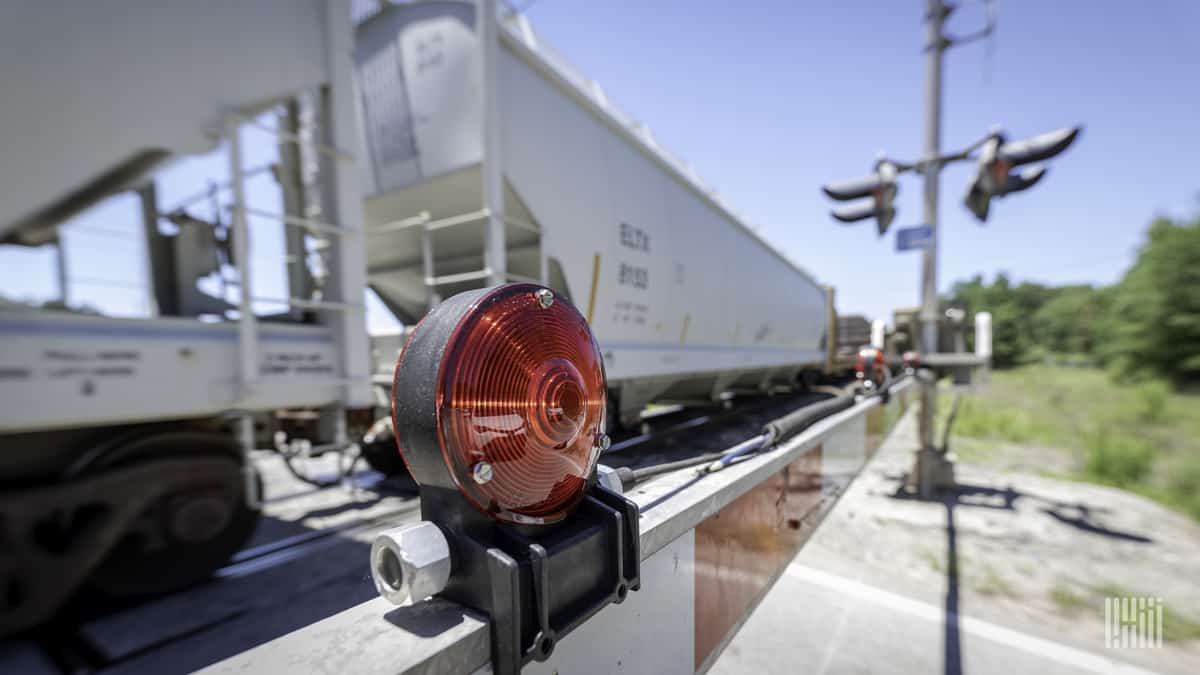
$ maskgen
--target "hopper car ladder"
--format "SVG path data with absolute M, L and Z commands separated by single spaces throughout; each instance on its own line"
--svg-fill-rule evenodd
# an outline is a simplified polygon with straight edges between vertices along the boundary
M 223 132 L 228 144 L 231 203 L 227 208 L 231 215 L 231 237 L 238 279 L 239 299 L 236 337 L 238 397 L 235 405 L 237 420 L 237 438 L 245 456 L 244 469 L 247 494 L 255 508 L 261 502 L 250 454 L 256 447 L 254 417 L 246 405 L 258 387 L 259 362 L 260 358 L 258 322 L 253 309 L 254 301 L 279 303 L 303 310 L 360 314 L 365 311 L 364 303 L 341 298 L 326 299 L 322 290 L 320 299 L 298 297 L 294 292 L 284 299 L 261 297 L 253 295 L 248 216 L 253 216 L 303 230 L 318 237 L 318 249 L 328 249 L 328 236 L 347 240 L 361 237 L 362 231 L 356 227 L 282 213 L 274 213 L 248 206 L 245 194 L 246 171 L 243 167 L 240 127 L 244 124 L 273 135 L 278 141 L 295 144 L 302 152 L 311 149 L 340 164 L 333 167 L 335 173 L 344 166 L 354 171 L 355 156 L 347 151 L 312 140 L 310 128 L 296 133 L 261 125 L 253 119 L 239 114 L 230 114 Z M 330 449 L 343 450 L 351 445 L 347 433 L 344 404 L 339 404 L 333 416 L 334 436 Z M 350 365 L 344 345 L 341 351 L 343 374 L 339 381 L 346 389 L 365 380 L 346 376 Z M 288 265 L 302 264 L 304 259 L 290 259 Z

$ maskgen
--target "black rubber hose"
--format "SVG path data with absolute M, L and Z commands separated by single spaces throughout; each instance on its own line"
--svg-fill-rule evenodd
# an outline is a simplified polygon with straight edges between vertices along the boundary
M 807 405 L 764 425 L 762 435 L 766 438 L 762 446 L 744 455 L 755 454 L 769 450 L 773 447 L 794 437 L 820 420 L 856 405 L 856 397 L 853 392 Z M 681 460 L 632 469 L 628 467 L 618 467 L 615 472 L 626 489 L 652 476 L 713 462 L 726 456 L 738 446 L 716 452 L 712 452 Z M 886 401 L 892 389 L 910 376 L 904 375 L 896 378 L 889 378 L 882 387 L 868 396 L 880 396 Z
M 763 433 L 769 436 L 773 444 L 785 442 L 803 431 L 819 420 L 852 407 L 855 403 L 855 398 L 852 394 L 829 399 L 803 407 L 784 416 L 768 423 L 763 428 Z
M 725 450 L 703 454 L 685 459 L 633 469 L 626 467 L 617 468 L 616 472 L 624 487 L 628 488 L 652 476 L 710 463 L 729 456 L 731 452 L 737 452 L 737 459 L 768 450 L 775 445 L 794 436 L 817 421 L 854 405 L 854 395 L 847 395 L 810 404 L 765 425 L 762 434 Z M 749 451 L 740 450 L 739 447 L 761 439 L 762 445 Z
M 338 485 L 340 481 L 338 479 L 328 480 L 323 480 L 310 477 L 297 469 L 293 464 L 293 456 L 287 454 L 281 453 L 285 467 L 292 476 L 296 479 L 311 486 L 322 489 Z
M 616 470 L 623 483 L 628 486 L 649 477 L 711 462 L 721 458 L 727 452 L 723 450 L 699 455 L 685 459 L 633 469 L 626 467 L 621 467 Z

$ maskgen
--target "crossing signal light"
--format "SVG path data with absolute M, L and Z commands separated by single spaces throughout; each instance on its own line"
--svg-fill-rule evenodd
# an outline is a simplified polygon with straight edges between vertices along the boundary
M 856 379 L 868 390 L 878 388 L 887 379 L 887 362 L 883 350 L 875 347 L 863 347 L 858 353 L 855 364 Z
M 870 201 L 852 204 L 833 210 L 831 214 L 834 218 L 844 223 L 853 223 L 870 218 L 875 218 L 879 235 L 883 236 L 893 221 L 896 213 L 894 202 L 898 192 L 896 180 L 898 169 L 894 163 L 880 159 L 873 174 L 861 178 L 825 185 L 822 189 L 830 198 L 840 201 L 858 200 L 869 196 Z
M 1047 171 L 1044 166 L 1033 166 L 1018 172 L 1012 172 L 1016 167 L 1046 160 L 1058 155 L 1073 143 L 1081 129 L 1076 127 L 1062 129 L 1014 142 L 1007 142 L 1001 133 L 993 134 L 982 146 L 976 174 L 970 183 L 963 202 L 980 222 L 985 222 L 988 216 L 991 199 L 1028 189 L 1041 180 Z
M 539 285 L 520 283 L 463 293 L 440 304 L 416 326 L 398 360 L 393 391 L 393 414 L 398 446 L 411 473 L 419 484 L 458 491 L 479 511 L 498 521 L 522 524 L 550 524 L 564 519 L 585 495 L 603 445 L 608 441 L 603 429 L 607 392 L 601 354 L 585 320 L 569 302 Z

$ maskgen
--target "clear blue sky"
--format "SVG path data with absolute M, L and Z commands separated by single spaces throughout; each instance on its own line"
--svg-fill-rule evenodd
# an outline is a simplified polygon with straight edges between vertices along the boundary
M 660 0 L 630 1 L 536 0 L 526 12 L 535 29 L 584 72 L 601 83 L 610 99 L 651 128 L 659 142 L 693 165 L 701 176 L 773 242 L 824 281 L 838 287 L 840 310 L 888 317 L 892 308 L 913 305 L 917 298 L 919 253 L 894 253 L 893 236 L 878 240 L 869 222 L 852 228 L 833 224 L 820 183 L 867 174 L 878 151 L 913 160 L 922 148 L 922 0 L 815 2 L 708 3 Z M 1194 47 L 1200 2 L 1007 1 L 999 2 L 999 29 L 993 41 L 956 48 L 946 55 L 943 147 L 963 146 L 999 124 L 1015 138 L 1081 122 L 1087 129 L 1073 149 L 1052 163 L 1046 179 L 1033 190 L 996 202 L 989 223 L 981 228 L 959 204 L 972 167 L 960 164 L 943 173 L 941 290 L 956 280 L 1003 270 L 1015 277 L 1052 283 L 1116 281 L 1127 266 L 1147 224 L 1155 214 L 1195 214 L 1200 181 L 1196 155 L 1200 150 L 1200 52 Z M 140 246 L 135 203 L 125 196 L 82 218 L 66 230 L 76 298 L 124 315 L 145 311 L 138 265 L 125 262 Z M 52 252 L 0 249 L 0 294 L 44 299 L 56 293 Z M 201 177 L 224 175 L 223 159 L 216 155 L 187 161 L 164 175 L 161 207 L 204 187 Z M 896 227 L 920 222 L 920 179 L 902 178 Z M 255 255 L 279 260 L 283 245 L 276 226 L 253 227 Z M 949 33 L 965 34 L 983 25 L 981 5 L 966 5 L 950 19 Z M 277 266 L 258 265 L 257 294 L 279 297 L 286 286 Z M 246 131 L 248 166 L 273 159 L 271 140 L 261 132 Z M 278 196 L 265 177 L 250 189 L 252 203 L 272 211 Z M 392 327 L 373 303 L 372 328 Z
M 919 253 L 895 253 L 893 235 L 879 241 L 870 223 L 844 228 L 828 218 L 830 203 L 818 189 L 823 182 L 868 173 L 878 152 L 914 160 L 922 149 L 923 59 L 923 0 L 736 2 L 538 0 L 525 12 L 535 29 L 603 87 L 610 98 L 651 127 L 657 139 L 687 161 L 766 236 L 821 279 L 838 287 L 840 309 L 880 316 L 917 301 Z M 1192 215 L 1200 204 L 1200 52 L 1195 48 L 1200 2 L 1000 1 L 994 44 L 978 43 L 949 50 L 944 74 L 943 148 L 967 145 L 998 123 L 1014 138 L 1081 123 L 1087 128 L 1075 147 L 1052 163 L 1045 179 L 1035 189 L 995 202 L 990 220 L 981 228 L 960 203 L 973 166 L 964 163 L 944 171 L 940 203 L 943 247 L 939 286 L 945 291 L 954 280 L 1004 270 L 1016 277 L 1052 283 L 1113 283 L 1128 265 L 1147 223 L 1155 214 Z M 902 178 L 895 227 L 921 222 L 921 178 Z M 965 4 L 948 22 L 949 33 L 968 34 L 983 25 L 982 4 Z

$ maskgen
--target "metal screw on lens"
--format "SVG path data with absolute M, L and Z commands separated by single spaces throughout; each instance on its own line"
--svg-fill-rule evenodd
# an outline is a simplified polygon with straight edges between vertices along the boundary
M 488 483 L 493 477 L 493 469 L 490 463 L 482 461 L 475 464 L 472 469 L 472 475 L 475 482 L 482 485 Z
M 610 448 L 611 444 L 611 439 L 608 435 L 604 433 L 600 433 L 596 439 L 596 443 L 599 448 L 602 452 L 606 451 Z
M 554 295 L 551 290 L 543 288 L 536 292 L 535 296 L 541 308 L 546 309 L 552 306 L 554 301 Z

